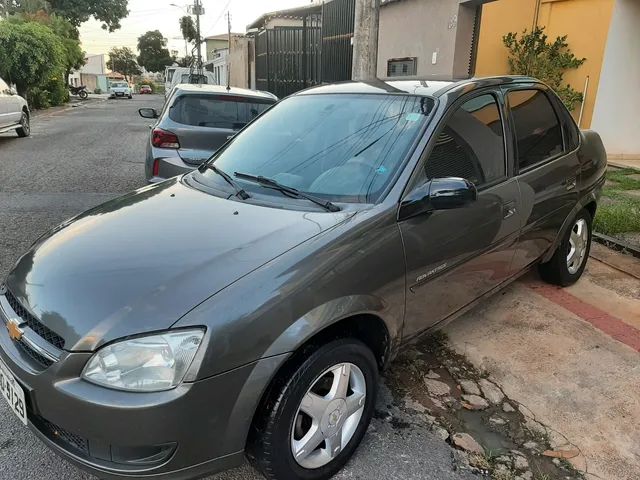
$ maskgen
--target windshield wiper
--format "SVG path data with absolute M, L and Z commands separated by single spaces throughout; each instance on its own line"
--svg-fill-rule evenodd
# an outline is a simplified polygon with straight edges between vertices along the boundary
M 251 198 L 249 194 L 241 187 L 225 172 L 216 167 L 213 163 L 206 163 L 200 168 L 210 169 L 219 175 L 230 185 L 234 188 L 236 196 L 243 200 Z
M 270 188 L 278 190 L 285 194 L 298 198 L 304 198 L 324 208 L 330 212 L 337 212 L 341 210 L 338 206 L 330 202 L 306 193 L 300 191 L 292 187 L 281 184 L 273 179 L 239 172 L 235 172 L 234 175 L 239 178 L 255 182 L 267 188 Z

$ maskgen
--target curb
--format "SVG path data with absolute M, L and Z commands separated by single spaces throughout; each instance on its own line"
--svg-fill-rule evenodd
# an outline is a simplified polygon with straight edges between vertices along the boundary
M 640 248 L 632 245 L 622 240 L 611 237 L 597 232 L 593 232 L 593 239 L 598 242 L 614 250 L 621 252 L 630 254 L 637 258 L 640 258 Z

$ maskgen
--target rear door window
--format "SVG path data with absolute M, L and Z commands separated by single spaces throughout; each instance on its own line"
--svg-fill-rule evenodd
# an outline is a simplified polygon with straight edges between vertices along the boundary
M 237 130 L 242 128 L 248 123 L 270 107 L 274 101 L 224 95 L 197 95 L 183 95 L 176 98 L 169 112 L 169 118 L 177 123 L 194 126 Z
M 546 94 L 540 90 L 518 90 L 508 92 L 507 97 L 514 123 L 516 137 L 519 171 L 524 170 L 562 153 L 564 149 L 563 144 L 562 130 L 557 115 Z
M 435 178 L 458 177 L 467 179 L 479 187 L 493 183 L 506 177 L 506 169 L 503 125 L 497 101 L 492 94 L 486 94 L 471 99 L 459 106 L 447 121 L 425 165 L 425 173 L 427 178 L 431 179 Z

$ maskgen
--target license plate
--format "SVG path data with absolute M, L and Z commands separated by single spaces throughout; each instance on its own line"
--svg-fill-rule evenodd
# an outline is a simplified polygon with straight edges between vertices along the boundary
M 24 391 L 17 381 L 4 364 L 0 360 L 0 391 L 2 392 L 2 396 L 6 399 L 10 407 L 16 415 L 17 415 L 24 425 L 27 425 L 27 417 Z

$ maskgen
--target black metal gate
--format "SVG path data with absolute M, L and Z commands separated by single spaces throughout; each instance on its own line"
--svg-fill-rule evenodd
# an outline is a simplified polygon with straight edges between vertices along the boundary
M 353 50 L 352 41 L 354 32 L 355 12 L 355 0 L 334 0 L 329 2 L 325 2 L 322 7 L 322 82 L 332 82 L 350 80 L 352 75 Z
M 270 91 L 281 98 L 321 82 L 321 20 L 319 15 L 310 15 L 305 18 L 301 27 L 277 27 L 259 32 L 256 38 L 256 89 Z
M 256 62 L 256 89 L 271 92 L 281 98 L 313 85 L 351 79 L 353 53 L 351 44 L 354 30 L 355 8 L 355 0 L 333 0 L 323 3 L 321 13 L 314 13 L 305 16 L 300 27 L 277 27 L 260 31 L 256 36 L 255 42 Z

